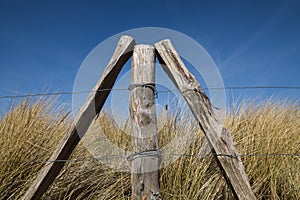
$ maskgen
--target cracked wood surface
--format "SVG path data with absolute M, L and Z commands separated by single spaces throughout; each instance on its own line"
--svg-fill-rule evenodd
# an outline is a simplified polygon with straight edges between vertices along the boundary
M 163 40 L 155 44 L 157 55 L 162 67 L 179 90 L 187 102 L 194 116 L 198 121 L 200 126 L 204 133 L 212 149 L 212 151 L 215 155 L 216 160 L 224 176 L 236 199 L 245 200 L 254 200 L 256 198 L 252 190 L 247 176 L 244 167 L 236 150 L 230 133 L 218 120 L 213 110 L 210 102 L 207 96 L 202 90 L 200 85 L 192 74 L 188 70 L 173 46 L 170 40 Z M 227 156 L 219 156 L 222 155 L 232 155 L 231 157 Z
M 159 187 L 158 174 L 160 154 L 155 151 L 159 149 L 158 143 L 157 132 L 156 112 L 154 99 L 155 95 L 155 48 L 150 45 L 135 45 L 132 58 L 131 71 L 131 78 L 130 109 L 130 114 L 132 125 L 132 140 L 133 150 L 136 155 L 134 155 L 131 164 L 132 200 L 150 199 L 157 200 L 161 199 Z

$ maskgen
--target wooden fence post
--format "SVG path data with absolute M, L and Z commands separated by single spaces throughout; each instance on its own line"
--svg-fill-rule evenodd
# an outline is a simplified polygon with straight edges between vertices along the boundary
M 210 102 L 206 95 L 201 89 L 200 85 L 192 74 L 188 70 L 182 61 L 180 57 L 171 43 L 170 40 L 164 40 L 155 44 L 159 60 L 164 70 L 168 75 L 179 90 L 187 102 L 193 114 L 198 121 L 201 128 L 206 136 L 214 154 L 217 162 L 222 172 L 236 199 L 245 200 L 252 200 L 256 199 L 249 182 L 242 163 L 235 148 L 230 132 L 224 128 L 222 124 L 217 119 Z
M 132 142 L 134 153 L 130 157 L 131 162 L 132 184 L 132 200 L 151 199 L 161 199 L 160 194 L 158 178 L 158 170 L 160 162 L 160 156 L 157 135 L 156 113 L 154 100 L 155 94 L 155 50 L 153 46 L 149 45 L 135 45 L 132 59 L 130 92 L 130 115 L 132 122 Z
M 40 198 L 52 183 L 63 167 L 65 163 L 58 160 L 67 160 L 80 140 L 78 133 L 84 134 L 90 125 L 95 116 L 100 112 L 110 92 L 121 69 L 130 57 L 132 53 L 135 42 L 133 38 L 127 35 L 121 37 L 118 43 L 114 53 L 103 74 L 101 78 L 96 85 L 83 106 L 81 108 L 69 132 L 65 136 L 54 152 L 49 160 L 54 161 L 46 163 L 44 167 L 41 170 L 41 172 L 22 198 L 24 200 L 35 200 Z

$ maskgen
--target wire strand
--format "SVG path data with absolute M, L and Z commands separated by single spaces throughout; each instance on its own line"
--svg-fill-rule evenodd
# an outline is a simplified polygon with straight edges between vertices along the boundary
M 83 162 L 98 161 L 110 159 L 125 159 L 131 161 L 130 156 L 120 155 L 111 155 L 107 156 L 95 157 L 77 158 L 73 159 L 53 160 L 4 160 L 0 160 L 0 163 L 3 164 L 7 163 L 7 164 L 11 163 L 12 164 L 25 164 L 40 163 L 44 163 L 65 162 Z M 239 157 L 300 157 L 300 154 L 288 154 L 290 153 L 277 154 L 273 153 L 269 154 L 256 154 L 252 153 L 248 154 L 241 154 L 237 155 L 227 154 L 214 154 L 212 153 L 207 155 L 203 156 L 203 154 L 162 154 L 162 157 L 165 156 L 194 157 L 202 158 L 206 157 L 210 155 L 221 157 L 226 157 L 234 159 L 236 159 Z M 150 155 L 143 155 L 144 157 L 149 156 L 153 156 L 153 154 L 148 154 Z
M 35 93 L 19 95 L 6 95 L 0 96 L 0 99 L 7 99 L 24 98 L 29 97 L 48 96 L 68 95 L 90 93 L 95 92 L 114 91 L 126 91 L 129 89 L 127 88 L 109 88 L 107 89 L 95 90 L 85 91 L 65 92 L 57 92 L 39 93 Z M 300 89 L 300 86 L 230 86 L 226 87 L 206 87 L 201 89 L 206 90 L 236 90 L 255 89 L 292 89 L 296 90 Z M 176 92 L 180 92 L 176 89 L 170 89 L 166 90 L 156 90 L 157 93 Z

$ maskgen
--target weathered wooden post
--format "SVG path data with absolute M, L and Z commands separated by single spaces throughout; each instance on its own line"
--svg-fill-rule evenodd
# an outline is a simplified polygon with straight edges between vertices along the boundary
M 160 157 L 157 134 L 157 128 L 155 104 L 154 100 L 155 96 L 155 50 L 153 46 L 149 45 L 141 45 L 143 44 L 134 46 L 133 58 L 132 56 L 130 95 L 130 115 L 132 122 L 132 142 L 134 153 L 128 159 L 132 161 L 131 165 L 132 179 L 132 200 L 151 199 L 161 199 L 160 194 L 158 178 L 158 170 L 160 162 Z
M 200 85 L 193 75 L 188 70 L 173 46 L 170 40 L 164 40 L 155 44 L 159 60 L 164 70 L 171 79 L 187 102 L 194 116 L 198 121 L 200 126 L 204 133 L 211 147 L 217 162 L 222 172 L 236 199 L 243 200 L 252 200 L 256 199 L 249 182 L 242 162 L 240 160 L 237 150 L 236 150 L 230 133 L 218 120 L 213 110 L 210 102 L 206 95 L 202 90 Z
M 65 163 L 60 160 L 67 160 L 72 153 L 74 149 L 81 139 L 79 134 L 84 135 L 86 131 L 90 125 L 95 116 L 100 112 L 117 78 L 117 77 L 123 66 L 131 56 L 135 42 L 133 38 L 129 36 L 123 35 L 120 39 L 115 50 L 113 55 L 106 68 L 102 76 L 92 91 L 76 117 L 70 130 L 64 137 L 50 158 L 51 162 L 46 163 L 44 167 L 41 170 L 41 172 L 22 198 L 22 200 L 36 200 L 40 198 L 52 183 L 63 167 Z

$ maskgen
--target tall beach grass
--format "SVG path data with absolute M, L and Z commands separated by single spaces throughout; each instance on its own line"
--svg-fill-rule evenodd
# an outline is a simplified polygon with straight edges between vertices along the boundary
M 231 132 L 237 149 L 240 154 L 253 190 L 258 199 L 300 199 L 300 157 L 282 154 L 300 154 L 300 114 L 299 103 L 282 101 L 265 101 L 258 103 L 251 103 L 232 108 L 224 120 L 224 124 Z M 0 121 L 0 199 L 19 199 L 30 185 L 52 153 L 63 136 L 68 130 L 70 126 L 70 118 L 64 110 L 56 105 L 55 101 L 42 99 L 34 100 L 26 99 L 11 107 L 9 111 Z M 171 139 L 181 134 L 193 132 L 194 136 L 189 148 L 184 152 L 186 154 L 160 170 L 160 186 L 163 199 L 233 199 L 231 192 L 211 155 L 197 156 L 205 143 L 205 138 L 195 122 L 187 125 L 187 117 L 177 113 L 158 116 L 159 140 L 161 146 L 168 144 Z M 81 142 L 76 148 L 70 159 L 42 199 L 131 199 L 130 172 L 117 172 L 92 157 L 90 153 Z M 106 136 L 111 142 L 122 149 L 130 151 L 131 147 L 130 135 L 126 133 L 131 130 L 125 122 L 123 127 L 118 127 L 108 112 L 103 112 L 94 123 L 98 123 Z M 85 137 L 89 138 L 90 130 Z

